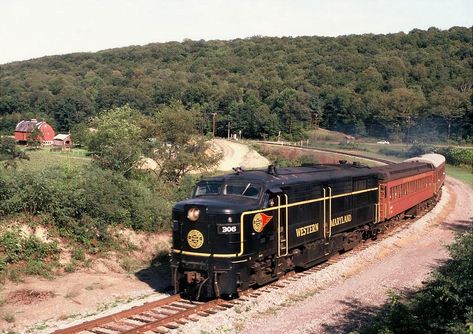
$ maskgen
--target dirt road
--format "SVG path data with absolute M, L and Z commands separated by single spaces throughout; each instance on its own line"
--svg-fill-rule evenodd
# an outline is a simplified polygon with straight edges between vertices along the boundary
M 230 171 L 234 167 L 242 167 L 246 169 L 266 168 L 269 164 L 269 161 L 248 146 L 234 141 L 230 141 L 223 139 L 213 139 L 212 144 L 223 153 L 223 158 L 218 165 L 217 170 L 224 171 Z

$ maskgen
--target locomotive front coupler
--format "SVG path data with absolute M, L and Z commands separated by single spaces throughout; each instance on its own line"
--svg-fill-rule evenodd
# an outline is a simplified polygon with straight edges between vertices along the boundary
M 185 272 L 184 273 L 186 278 L 186 282 L 189 284 L 195 283 L 198 284 L 202 281 L 204 280 L 204 278 L 202 274 L 198 272 L 194 271 L 187 271 Z

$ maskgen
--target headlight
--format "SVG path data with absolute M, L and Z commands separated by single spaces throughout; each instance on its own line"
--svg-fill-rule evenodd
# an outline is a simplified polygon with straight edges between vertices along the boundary
M 187 218 L 191 221 L 197 221 L 199 219 L 200 211 L 198 208 L 194 207 L 193 207 L 188 210 Z

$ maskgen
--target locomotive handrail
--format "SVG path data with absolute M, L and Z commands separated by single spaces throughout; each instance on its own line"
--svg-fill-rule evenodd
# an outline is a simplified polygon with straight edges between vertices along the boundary
M 289 219 L 288 212 L 288 204 L 289 200 L 287 194 L 284 194 L 285 200 L 285 204 L 281 206 L 281 198 L 278 194 L 278 223 L 277 230 L 278 236 L 277 234 L 278 248 L 278 257 L 284 256 L 288 255 L 288 230 L 289 228 L 288 223 Z M 285 231 L 285 254 L 281 254 L 281 216 L 280 212 L 282 208 L 285 209 L 284 219 Z
M 323 188 L 323 215 L 324 219 L 323 226 L 324 236 L 324 240 L 326 240 L 326 228 L 327 224 L 326 219 L 326 188 Z
M 289 220 L 288 211 L 288 206 L 289 200 L 287 194 L 284 194 L 284 195 L 286 198 L 286 217 L 285 221 L 286 229 L 285 227 L 286 237 L 286 251 L 285 255 L 288 255 L 289 244 L 288 241 L 289 241 L 288 236 L 289 225 L 288 224 Z
M 332 188 L 330 187 L 328 187 L 329 193 L 329 238 L 331 237 L 332 227 Z
M 278 224 L 277 229 L 278 236 L 277 237 L 278 246 L 277 249 L 278 253 L 278 257 L 282 256 L 281 255 L 281 251 L 280 236 L 280 231 L 281 223 L 280 219 L 281 213 L 280 214 L 281 208 L 281 199 L 280 195 L 277 195 L 278 202 L 278 206 L 277 215 L 278 213 L 277 224 Z M 287 202 L 286 200 L 286 204 L 287 206 Z
M 357 191 L 335 195 L 334 195 L 331 197 L 332 199 L 341 197 L 351 195 L 356 195 L 362 193 L 369 192 L 371 191 L 378 190 L 378 187 L 372 187 L 374 188 L 365 189 Z

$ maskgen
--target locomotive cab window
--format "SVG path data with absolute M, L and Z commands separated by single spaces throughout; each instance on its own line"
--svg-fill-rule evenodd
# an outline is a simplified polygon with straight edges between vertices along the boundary
M 261 192 L 262 187 L 260 185 L 248 182 L 249 183 L 243 182 L 241 183 L 231 183 L 225 184 L 223 191 L 224 196 L 225 195 L 234 195 L 253 198 L 258 198 Z
M 222 186 L 222 182 L 211 181 L 211 182 L 207 181 L 203 181 L 203 182 L 198 183 L 194 191 L 193 197 L 203 196 L 208 195 L 219 195 L 221 192 Z
M 273 196 L 275 195 L 270 195 L 267 200 L 266 203 L 265 207 L 267 208 L 276 206 L 277 204 L 277 197 Z

